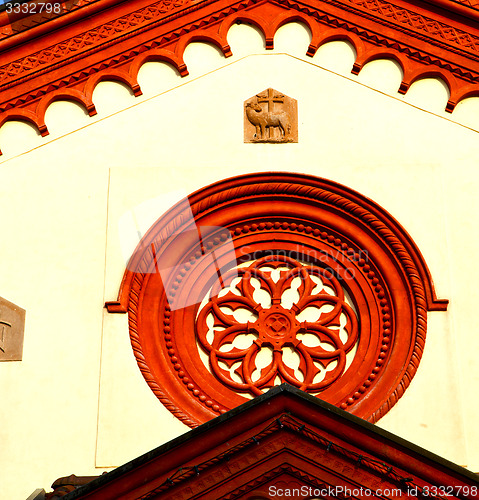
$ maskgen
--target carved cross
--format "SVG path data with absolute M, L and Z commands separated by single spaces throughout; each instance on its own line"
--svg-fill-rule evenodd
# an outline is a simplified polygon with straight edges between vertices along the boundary
M 284 95 L 280 94 L 274 94 L 274 90 L 271 88 L 269 88 L 266 95 L 262 94 L 257 95 L 258 101 L 258 103 L 268 103 L 268 111 L 271 112 L 273 111 L 275 102 L 280 103 L 284 103 Z

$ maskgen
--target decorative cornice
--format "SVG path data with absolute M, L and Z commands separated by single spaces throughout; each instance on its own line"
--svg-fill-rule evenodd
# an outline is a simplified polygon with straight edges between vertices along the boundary
M 252 23 L 264 33 L 266 50 L 272 49 L 274 36 L 278 28 L 291 21 L 304 22 L 312 32 L 312 40 L 306 55 L 313 56 L 321 44 L 334 40 L 346 40 L 353 44 L 357 55 L 352 71 L 356 75 L 367 62 L 380 58 L 392 58 L 401 65 L 404 75 L 399 91 L 404 94 L 415 80 L 431 76 L 443 78 L 451 91 L 446 111 L 452 112 L 456 104 L 463 98 L 479 94 L 479 16 L 468 7 L 469 18 L 453 11 L 456 4 L 447 0 L 433 0 L 433 8 L 426 3 L 418 5 L 402 0 L 327 0 L 323 1 L 309 0 L 298 1 L 286 0 L 174 0 L 123 2 L 116 0 L 101 0 L 0 42 L 2 65 L 0 69 L 0 125 L 10 119 L 27 120 L 36 125 L 43 136 L 49 134 L 44 119 L 46 108 L 55 100 L 66 99 L 77 101 L 93 116 L 96 112 L 92 97 L 95 85 L 102 80 L 118 80 L 130 86 L 135 95 L 142 94 L 136 78 L 143 62 L 155 60 L 172 64 L 183 77 L 189 73 L 183 59 L 184 48 L 193 40 L 214 43 L 227 58 L 231 53 L 226 34 L 233 23 L 244 21 Z M 46 30 L 51 25 L 55 30 Z
M 415 11 L 384 0 L 348 0 L 353 4 L 361 8 L 370 13 L 375 13 L 381 19 L 386 20 L 388 25 L 391 21 L 408 30 L 412 30 L 437 40 L 456 45 L 464 50 L 468 50 L 476 54 L 479 50 L 479 37 L 460 29 L 449 23 L 441 22 L 433 18 L 426 15 L 422 15 Z
M 144 27 L 150 25 L 152 20 L 164 17 L 171 12 L 185 7 L 194 2 L 194 0 L 162 0 L 155 3 L 83 32 L 9 63 L 0 67 L 0 82 L 8 88 L 10 82 L 15 82 L 20 79 L 29 78 L 37 74 L 38 70 L 47 68 L 53 64 L 69 62 L 80 54 L 91 53 L 92 49 L 97 51 L 102 49 L 104 42 L 110 42 L 120 36 L 124 38 L 132 36 L 132 31 L 136 34 Z

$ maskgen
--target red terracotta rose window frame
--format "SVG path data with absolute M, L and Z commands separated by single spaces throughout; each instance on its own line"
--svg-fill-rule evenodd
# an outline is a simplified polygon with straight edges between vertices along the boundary
M 144 378 L 160 401 L 183 422 L 193 427 L 233 408 L 279 383 L 286 382 L 372 422 L 382 417 L 401 397 L 416 372 L 424 348 L 428 310 L 447 310 L 447 300 L 438 300 L 424 259 L 406 231 L 380 206 L 349 188 L 317 177 L 290 173 L 260 173 L 225 180 L 199 190 L 172 208 L 151 227 L 134 252 L 124 276 L 117 302 L 106 303 L 109 312 L 128 312 L 132 346 Z M 296 300 L 288 309 L 280 300 L 284 291 L 290 289 L 295 278 L 299 281 Z M 271 350 L 271 361 L 253 376 L 256 357 L 262 348 Z M 296 371 L 283 362 L 284 348 L 294 349 L 300 361 Z M 328 305 L 313 321 L 298 318 L 305 307 L 320 309 Z M 308 332 L 320 338 L 320 345 L 308 346 L 300 337 Z M 254 297 L 255 287 L 269 294 L 270 301 L 262 304 Z M 249 309 L 253 318 L 245 322 L 235 316 L 236 309 Z M 242 335 L 254 338 L 247 346 L 234 346 L 235 338 Z M 354 358 L 346 365 L 346 356 L 354 348 Z

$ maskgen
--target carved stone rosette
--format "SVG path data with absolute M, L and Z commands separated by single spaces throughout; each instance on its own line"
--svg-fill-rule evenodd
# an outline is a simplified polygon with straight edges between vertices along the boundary
M 346 354 L 356 345 L 358 337 L 358 323 L 356 315 L 351 306 L 346 303 L 343 289 L 339 281 L 329 269 L 312 265 L 304 265 L 289 257 L 274 254 L 262 257 L 245 268 L 234 269 L 212 288 L 206 306 L 200 309 L 196 324 L 197 336 L 201 346 L 208 355 L 212 373 L 233 391 L 244 392 L 259 395 L 278 380 L 289 383 L 309 392 L 318 392 L 332 384 L 344 373 L 346 365 Z M 286 362 L 286 348 L 293 349 L 299 362 L 296 370 Z M 263 369 L 258 368 L 257 359 L 266 348 L 270 350 L 268 363 Z M 297 300 L 290 304 L 286 299 L 286 292 L 292 289 L 295 280 L 297 280 Z M 233 315 L 238 310 L 249 311 L 252 321 L 239 320 Z M 255 298 L 255 288 L 252 282 L 257 282 L 257 289 L 269 296 L 266 301 Z M 239 276 L 239 283 L 225 294 L 221 293 L 232 279 Z M 301 314 L 313 309 L 317 310 L 316 317 L 300 321 Z M 311 346 L 304 341 L 307 334 L 314 339 Z M 344 320 L 344 335 L 341 339 L 340 330 L 342 316 Z M 210 329 L 207 322 L 211 316 L 214 327 Z M 235 342 L 240 344 L 241 348 L 235 347 Z M 211 333 L 211 342 L 207 337 Z M 274 271 L 278 272 L 275 280 Z M 230 370 L 236 366 L 235 372 Z
M 131 341 L 140 369 L 154 393 L 172 413 L 193 428 L 284 381 L 369 421 L 377 421 L 395 404 L 407 388 L 418 367 L 425 343 L 427 310 L 446 310 L 447 301 L 436 299 L 427 266 L 411 238 L 391 216 L 374 202 L 339 184 L 310 176 L 286 173 L 267 173 L 247 175 L 222 181 L 202 189 L 174 207 L 154 224 L 130 259 L 117 302 L 106 304 L 110 312 L 128 312 Z M 193 212 L 194 220 L 184 215 Z

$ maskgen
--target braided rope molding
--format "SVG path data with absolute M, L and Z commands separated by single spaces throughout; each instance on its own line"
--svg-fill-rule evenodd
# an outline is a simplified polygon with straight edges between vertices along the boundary
M 191 208 L 194 216 L 198 217 L 210 209 L 221 210 L 221 206 L 228 201 L 271 195 L 293 196 L 302 199 L 314 200 L 339 209 L 349 214 L 376 233 L 398 259 L 409 281 L 412 292 L 412 306 L 416 314 L 413 353 L 398 385 L 379 408 L 367 419 L 374 423 L 383 416 L 396 404 L 410 384 L 418 368 L 425 347 L 428 303 L 423 282 L 419 272 L 410 254 L 398 237 L 387 225 L 365 208 L 344 196 L 315 186 L 283 183 L 279 182 L 262 182 L 260 183 L 231 187 L 219 192 L 191 195 Z M 141 343 L 138 330 L 138 298 L 146 276 L 145 271 L 150 267 L 154 257 L 149 246 L 143 252 L 137 268 L 139 272 L 128 286 L 128 309 L 131 340 L 141 371 L 155 394 L 171 412 L 188 425 L 195 426 L 199 423 L 194 421 L 173 404 L 153 378 L 142 352 Z M 163 242 L 184 222 L 177 214 L 167 225 L 159 228 L 156 235 L 153 231 L 148 234 L 148 241 L 156 241 L 156 236 L 160 235 Z
M 304 458 L 308 453 L 305 449 L 309 450 L 310 460 L 314 452 L 319 452 L 309 447 L 313 443 L 323 448 L 322 452 L 338 458 L 344 458 L 356 466 L 360 466 L 375 478 L 379 475 L 384 483 L 399 488 L 415 484 L 412 477 L 408 479 L 392 467 L 389 462 L 380 461 L 372 456 L 364 456 L 353 450 L 344 447 L 319 434 L 314 430 L 306 426 L 304 422 L 293 417 L 287 413 L 283 413 L 260 432 L 211 459 L 193 466 L 183 467 L 179 469 L 158 487 L 142 496 L 138 500 L 153 500 L 160 493 L 179 486 L 174 492 L 175 498 L 183 498 L 190 493 L 191 482 L 187 485 L 188 491 L 181 490 L 181 484 L 201 473 L 203 483 L 208 484 L 208 478 L 214 476 L 215 472 L 211 468 L 223 463 L 242 459 L 236 455 L 245 451 L 252 445 L 256 446 L 262 442 L 265 437 L 270 437 L 282 431 L 283 427 L 291 431 L 290 437 L 283 440 L 280 449 L 290 449 L 289 445 L 294 443 L 294 448 L 301 449 Z M 231 500 L 244 497 L 244 494 L 264 485 L 284 472 L 288 472 L 297 479 L 313 485 L 315 489 L 326 489 L 333 485 L 329 482 L 324 484 L 324 478 L 320 479 L 303 470 L 289 463 L 282 464 L 257 477 L 245 483 L 221 498 L 225 500 Z M 346 500 L 352 498 L 341 492 L 335 497 Z M 277 453 L 270 448 L 269 457 Z M 299 444 L 297 437 L 308 442 Z M 196 499 L 200 493 L 198 489 L 193 495 Z M 322 462 L 314 459 L 315 466 Z M 339 477 L 347 478 L 343 471 Z M 430 494 L 431 498 L 444 498 Z M 264 460 L 265 454 L 261 454 Z
M 168 490 L 174 486 L 186 481 L 198 472 L 206 472 L 213 466 L 227 462 L 238 453 L 245 451 L 254 444 L 254 447 L 264 438 L 270 437 L 278 432 L 281 428 L 278 424 L 278 420 L 283 426 L 282 419 L 282 415 L 272 422 L 255 436 L 256 442 L 252 439 L 248 438 L 222 453 L 202 463 L 195 466 L 186 468 L 185 472 L 175 477 L 176 473 L 164 482 L 163 484 L 139 498 L 138 500 L 154 499 L 158 493 Z M 257 481 L 267 476 L 263 475 L 252 481 Z M 274 474 L 274 470 L 278 469 L 277 467 L 266 474 Z M 181 471 L 179 469 L 177 473 Z
M 241 453 L 254 443 L 255 448 L 265 437 L 269 437 L 281 431 L 283 426 L 311 442 L 324 446 L 329 454 L 336 454 L 356 462 L 358 454 L 317 435 L 314 431 L 312 432 L 286 413 L 278 417 L 264 429 L 253 437 L 249 438 L 230 449 L 203 463 L 192 466 L 186 467 L 184 472 L 180 469 L 166 480 L 163 484 L 137 499 L 144 500 L 156 498 L 158 494 L 181 484 L 199 473 L 207 473 L 210 468 L 222 463 L 233 461 L 237 453 Z M 331 484 L 327 483 L 288 463 L 284 463 L 267 472 L 245 483 L 222 498 L 224 500 L 232 500 L 243 497 L 245 493 L 257 488 L 283 473 L 288 472 L 298 479 L 312 484 L 319 489 L 328 488 Z M 362 463 L 366 468 L 371 469 L 384 475 L 386 465 L 379 467 L 365 457 Z M 336 498 L 347 500 L 345 494 L 339 493 Z M 176 490 L 175 496 L 182 497 L 182 490 Z M 288 443 L 284 443 L 282 447 L 288 448 Z
M 282 464 L 263 475 L 243 485 L 236 490 L 223 497 L 223 500 L 234 500 L 242 497 L 247 493 L 278 477 L 285 473 L 297 478 L 299 480 L 304 480 L 310 484 L 314 484 L 317 489 L 327 489 L 328 485 L 326 483 L 318 481 L 316 478 L 304 472 L 289 464 Z M 341 494 L 337 498 L 344 498 Z

